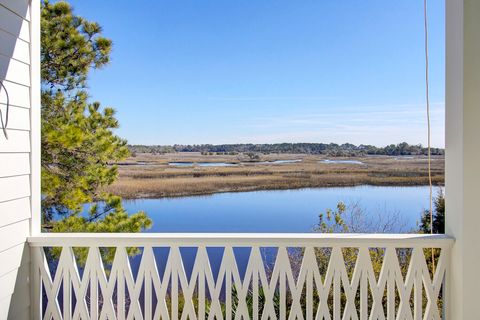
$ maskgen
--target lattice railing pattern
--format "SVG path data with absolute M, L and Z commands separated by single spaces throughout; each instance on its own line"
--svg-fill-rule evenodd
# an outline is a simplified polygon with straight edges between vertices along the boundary
M 442 309 L 445 305 L 444 296 L 446 274 L 449 261 L 449 239 L 431 237 L 423 238 L 367 238 L 325 237 L 297 239 L 292 236 L 268 239 L 243 236 L 238 239 L 230 237 L 213 241 L 208 238 L 186 239 L 183 246 L 181 238 L 156 240 L 134 239 L 130 243 L 127 238 L 119 239 L 111 262 L 105 262 L 105 248 L 111 248 L 116 241 L 111 235 L 107 243 L 101 240 L 70 243 L 64 240 L 56 242 L 50 238 L 43 245 L 41 240 L 32 243 L 32 275 L 37 303 L 38 318 L 51 319 L 289 319 L 442 319 Z M 141 255 L 131 258 L 126 251 L 129 247 L 140 247 Z M 187 262 L 182 251 L 186 247 L 194 249 L 194 258 Z M 82 262 L 78 263 L 79 256 L 78 249 L 91 242 Z M 56 255 L 46 247 L 61 246 L 61 252 Z M 160 257 L 156 252 L 157 248 L 167 249 L 168 253 Z M 240 259 L 237 248 L 248 248 Z M 208 248 L 220 249 L 215 258 Z M 430 247 L 435 247 L 433 269 Z

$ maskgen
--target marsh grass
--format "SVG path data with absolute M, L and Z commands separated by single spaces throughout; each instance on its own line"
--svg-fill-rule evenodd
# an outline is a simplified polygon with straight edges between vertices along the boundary
M 353 164 L 322 163 L 324 156 L 302 155 L 270 155 L 262 156 L 262 161 L 270 161 L 282 159 L 302 159 L 302 162 L 282 164 L 259 164 L 252 162 L 245 162 L 238 156 L 210 156 L 197 153 L 175 153 L 162 155 L 141 154 L 127 160 L 128 165 L 119 165 L 119 180 L 107 190 L 126 198 L 148 198 L 173 197 L 195 195 L 204 195 L 221 192 L 234 192 L 260 190 L 275 190 L 320 187 L 331 187 L 365 185 L 394 186 L 411 186 L 428 184 L 427 162 L 421 157 L 412 159 L 398 160 L 393 157 L 367 157 L 354 159 L 364 162 L 360 165 Z M 234 167 L 203 167 L 197 166 L 181 167 L 169 166 L 168 163 L 177 161 L 190 162 L 222 162 L 239 163 Z M 442 185 L 444 181 L 444 157 L 436 157 L 432 163 L 433 181 L 435 185 Z

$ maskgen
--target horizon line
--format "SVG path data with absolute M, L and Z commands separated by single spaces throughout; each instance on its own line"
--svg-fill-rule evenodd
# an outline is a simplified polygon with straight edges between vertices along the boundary
M 204 146 L 208 145 L 212 146 L 229 145 L 269 145 L 292 144 L 335 144 L 340 146 L 343 145 L 348 144 L 352 145 L 356 147 L 363 146 L 371 146 L 379 148 L 383 148 L 392 145 L 398 145 L 406 142 L 410 146 L 421 146 L 422 148 L 426 148 L 429 146 L 426 146 L 421 143 L 412 144 L 405 141 L 396 143 L 392 143 L 385 145 L 381 146 L 373 144 L 355 144 L 348 142 L 341 143 L 331 142 L 286 142 L 264 143 L 247 143 L 243 142 L 235 143 L 186 143 L 164 144 L 147 144 L 131 143 L 127 143 L 127 145 L 132 146 L 159 146 L 163 147 L 170 146 Z M 445 149 L 445 146 L 440 147 L 436 146 L 431 146 L 431 148 L 441 149 Z

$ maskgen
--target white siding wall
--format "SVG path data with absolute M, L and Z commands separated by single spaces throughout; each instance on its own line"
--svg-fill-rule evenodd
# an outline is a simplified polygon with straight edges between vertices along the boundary
M 29 261 L 28 247 L 24 244 L 31 231 L 32 204 L 31 200 L 32 180 L 31 158 L 32 144 L 32 126 L 31 115 L 36 113 L 32 111 L 32 76 L 33 72 L 31 56 L 33 52 L 38 55 L 32 44 L 30 0 L 0 0 L 0 77 L 8 91 L 10 99 L 10 119 L 8 127 L 8 141 L 0 132 L 0 319 L 30 319 Z M 5 116 L 6 96 L 2 88 L 0 95 L 0 108 Z M 35 5 L 39 5 L 36 1 L 32 1 Z M 34 88 L 38 90 L 38 83 Z M 33 125 L 36 131 L 38 127 Z M 39 108 L 38 104 L 34 107 Z

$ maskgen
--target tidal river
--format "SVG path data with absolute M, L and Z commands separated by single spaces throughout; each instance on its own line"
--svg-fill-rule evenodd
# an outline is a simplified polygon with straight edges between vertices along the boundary
M 150 199 L 130 201 L 124 201 L 125 208 L 131 213 L 144 209 L 153 220 L 154 226 L 147 232 L 257 232 L 262 233 L 285 232 L 311 232 L 318 220 L 318 215 L 330 208 L 334 209 L 340 200 L 347 204 L 357 202 L 376 224 L 379 215 L 389 215 L 395 212 L 397 217 L 394 222 L 395 232 L 408 232 L 416 228 L 422 211 L 428 207 L 428 187 L 388 187 L 361 186 L 357 187 L 322 188 L 274 191 L 263 191 L 232 193 L 222 193 L 209 196 L 188 197 L 165 199 Z M 187 277 L 191 276 L 196 254 L 196 248 L 181 247 L 180 250 Z M 235 258 L 242 278 L 247 266 L 250 253 L 249 248 L 234 248 Z M 216 278 L 223 254 L 223 248 L 208 248 L 208 253 L 213 272 Z M 155 248 L 154 252 L 160 274 L 164 273 L 169 252 L 168 248 Z M 277 252 L 275 248 L 261 248 L 266 265 L 273 266 Z M 130 257 L 132 269 L 135 275 L 139 267 L 141 256 Z
M 416 227 L 422 211 L 428 207 L 428 187 L 392 187 L 360 186 L 355 187 L 321 188 L 309 189 L 222 193 L 213 195 L 163 199 L 125 200 L 124 205 L 129 213 L 144 209 L 153 220 L 154 226 L 147 232 L 259 232 L 263 233 L 284 232 L 311 232 L 314 226 L 318 221 L 318 215 L 329 208 L 334 209 L 340 200 L 347 204 L 357 202 L 370 217 L 375 217 L 397 213 L 398 227 L 403 227 L 403 231 L 409 231 Z

